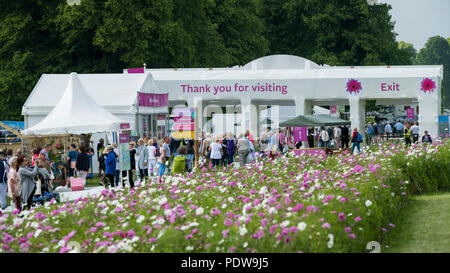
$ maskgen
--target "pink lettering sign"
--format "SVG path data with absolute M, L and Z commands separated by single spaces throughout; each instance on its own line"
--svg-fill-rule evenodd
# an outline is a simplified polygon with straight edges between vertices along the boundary
M 129 129 L 130 128 L 130 124 L 128 123 L 124 123 L 120 124 L 120 129 L 122 130 Z
M 400 85 L 397 83 L 393 82 L 392 84 L 385 83 L 381 83 L 381 91 L 383 92 L 396 91 L 400 91 Z
M 330 112 L 331 114 L 335 114 L 337 110 L 337 106 L 336 105 L 332 105 L 330 108 Z
M 164 94 L 144 93 L 138 92 L 139 104 L 139 106 L 148 107 L 168 107 L 168 93 Z
M 296 142 L 303 141 L 307 141 L 307 127 L 294 127 L 293 133 L 294 137 L 294 141 Z
M 414 119 L 414 108 L 409 108 L 406 110 L 407 114 L 407 119 Z
M 129 141 L 129 135 L 127 134 L 119 134 L 119 143 L 128 143 Z
M 127 71 L 129 74 L 134 73 L 144 73 L 145 71 L 146 70 L 142 67 L 143 68 L 137 68 L 127 69 Z

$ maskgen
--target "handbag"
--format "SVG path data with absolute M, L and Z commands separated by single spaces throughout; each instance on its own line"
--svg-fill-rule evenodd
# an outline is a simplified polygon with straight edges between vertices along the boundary
M 79 191 L 84 190 L 83 179 L 81 177 L 73 178 L 75 177 L 70 177 L 70 183 L 72 192 L 73 191 Z

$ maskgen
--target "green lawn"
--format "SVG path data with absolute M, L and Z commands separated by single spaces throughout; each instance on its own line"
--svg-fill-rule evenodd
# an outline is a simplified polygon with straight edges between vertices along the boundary
M 438 193 L 440 194 L 414 196 L 409 206 L 405 208 L 397 220 L 397 227 L 391 230 L 384 240 L 382 252 L 397 253 L 450 253 L 450 193 Z M 384 247 L 389 244 L 389 248 Z

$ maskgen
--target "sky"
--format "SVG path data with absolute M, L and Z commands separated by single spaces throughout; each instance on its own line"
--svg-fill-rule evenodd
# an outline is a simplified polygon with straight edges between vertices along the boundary
M 395 31 L 398 35 L 396 40 L 400 41 L 405 41 L 413 44 L 415 49 L 418 51 L 422 48 L 430 37 L 438 35 L 446 38 L 450 37 L 450 0 L 379 0 L 379 2 L 390 4 L 393 8 L 389 11 L 395 24 Z

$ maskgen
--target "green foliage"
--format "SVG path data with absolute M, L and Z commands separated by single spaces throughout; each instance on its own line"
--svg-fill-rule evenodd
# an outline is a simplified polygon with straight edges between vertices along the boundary
M 417 51 L 411 43 L 403 42 L 405 41 L 400 41 L 399 44 L 399 49 L 407 51 L 410 54 L 411 58 L 411 62 L 413 63 L 415 62 L 416 54 L 417 56 Z
M 292 54 L 307 58 L 321 64 L 338 65 L 360 65 L 411 64 L 410 48 L 396 42 L 389 10 L 390 6 L 385 4 L 369 6 L 365 0 L 334 1 L 326 0 L 282 1 L 272 0 L 83 0 L 80 5 L 68 5 L 64 0 L 0 2 L 0 119 L 22 120 L 21 108 L 42 73 L 121 73 L 124 68 L 142 66 L 144 62 L 150 67 L 217 67 L 243 65 L 254 59 L 271 54 Z
M 423 146 L 422 149 L 407 153 L 398 153 L 392 162 L 394 169 L 400 169 L 406 181 L 408 181 L 408 191 L 414 194 L 419 194 L 442 191 L 446 191 L 450 190 L 450 141 L 445 142 L 441 142 L 445 145 L 429 146 Z
M 389 11 L 391 7 L 385 4 L 369 6 L 366 0 L 336 1 L 324 0 L 308 0 L 302 1 L 290 0 L 286 1 L 266 0 L 261 0 L 261 13 L 267 24 L 267 37 L 271 44 L 271 52 L 276 53 L 286 53 L 305 57 L 320 64 L 339 65 L 380 65 L 411 64 L 410 56 L 406 51 L 398 48 Z
M 443 106 L 450 108 L 450 43 L 444 38 L 439 36 L 435 36 L 430 38 L 422 49 L 418 52 L 416 59 L 416 63 L 420 65 L 444 65 L 444 76 L 442 82 L 442 88 L 441 90 Z

